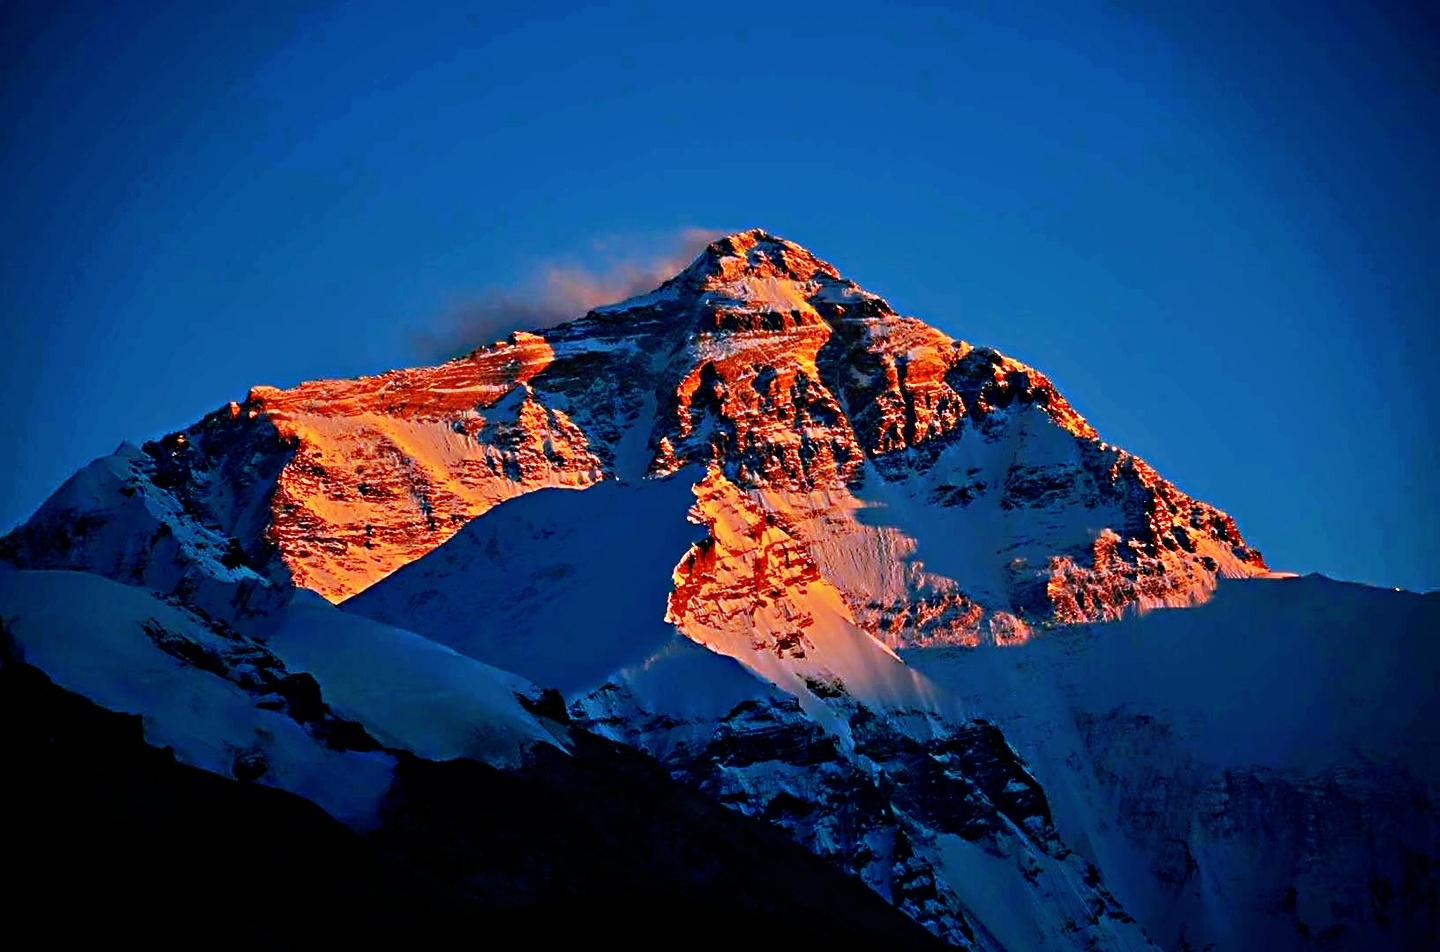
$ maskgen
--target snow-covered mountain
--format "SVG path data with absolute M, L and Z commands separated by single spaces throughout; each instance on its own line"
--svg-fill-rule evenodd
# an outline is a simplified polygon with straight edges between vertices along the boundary
M 1047 794 L 1059 837 L 1097 862 L 1108 884 L 1158 943 L 1168 948 L 1434 948 L 1440 921 L 1436 898 L 1437 819 L 1434 803 L 1440 772 L 1440 594 L 1420 595 L 1309 577 L 1223 581 L 1211 601 L 1194 609 L 1155 612 L 1106 625 L 1070 627 L 1007 649 L 918 648 L 901 654 L 973 712 L 998 723 Z
M 198 942 L 288 949 L 387 943 L 445 946 L 460 936 L 516 935 L 543 945 L 574 944 L 613 934 L 640 948 L 663 947 L 703 923 L 706 937 L 728 945 L 756 941 L 934 948 L 940 943 L 864 886 L 759 821 L 740 816 L 674 781 L 651 759 L 574 727 L 542 700 L 537 717 L 565 735 L 566 745 L 536 744 L 520 764 L 497 768 L 468 757 L 434 761 L 379 744 L 357 728 L 317 731 L 327 716 L 312 689 L 284 690 L 285 708 L 235 691 L 225 669 L 181 650 L 146 659 L 148 605 L 116 584 L 11 572 L 4 601 L 32 620 L 23 626 L 0 622 L 0 747 L 5 754 L 8 817 L 2 864 L 8 875 L 6 923 L 17 932 L 94 945 L 140 934 L 151 948 L 191 948 Z M 84 631 L 75 637 L 36 607 L 58 593 L 97 596 L 88 613 L 106 618 L 102 646 L 83 602 L 71 616 Z M 232 765 L 203 763 L 228 738 L 247 742 Z M 34 662 L 77 673 L 65 686 L 48 677 Z M 139 709 L 139 716 L 108 710 L 83 696 L 88 691 L 121 711 Z M 330 755 L 318 753 L 304 735 L 325 739 Z M 86 652 L 57 659 L 82 643 Z
M 478 760 L 511 771 L 597 735 L 651 755 L 672 777 L 826 857 L 945 941 L 980 948 L 1217 948 L 1422 946 L 1436 938 L 1440 835 L 1434 815 L 1437 598 L 1276 577 L 1224 512 L 1190 497 L 1135 456 L 1103 442 L 1039 371 L 903 316 L 796 244 L 753 230 L 719 240 L 658 289 L 538 333 L 522 333 L 437 367 L 252 392 L 185 430 L 91 463 L 1 543 L 0 606 L 27 657 L 62 687 L 144 719 L 147 740 L 195 767 L 280 786 L 362 830 L 393 792 L 396 757 Z

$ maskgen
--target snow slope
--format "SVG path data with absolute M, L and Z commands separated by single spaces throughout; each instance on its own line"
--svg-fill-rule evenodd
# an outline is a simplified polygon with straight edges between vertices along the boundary
M 356 721 L 386 746 L 408 750 L 427 759 L 444 760 L 463 757 L 500 766 L 518 766 L 533 743 L 563 746 L 539 718 L 519 702 L 519 698 L 538 699 L 540 690 L 524 678 L 496 669 L 411 632 L 345 613 L 317 594 L 302 590 L 267 626 L 274 625 L 261 640 L 293 670 L 307 672 L 316 678 L 333 711 Z
M 281 711 L 260 706 L 263 701 L 226 678 L 183 661 L 158 647 L 143 626 L 160 626 L 173 637 L 204 645 L 217 637 L 197 617 L 146 592 L 90 574 L 62 571 L 0 571 L 0 616 L 4 616 L 25 660 L 46 672 L 56 684 L 81 695 L 110 710 L 141 716 L 147 743 L 172 749 L 180 761 L 227 777 L 243 773 L 247 764 L 265 767 L 256 782 L 286 790 L 313 801 L 342 822 L 363 828 L 372 824 L 393 776 L 394 758 L 381 751 L 335 750 Z
M 1122 903 L 1166 947 L 1261 949 L 1277 947 L 1408 947 L 1434 940 L 1440 923 L 1433 899 L 1440 851 L 1440 819 L 1431 805 L 1440 800 L 1440 598 L 1310 578 L 1226 580 L 1202 607 L 1152 612 L 1106 625 L 1053 631 L 1020 646 L 908 649 L 901 654 L 979 714 L 999 722 L 1046 790 L 1060 837 L 1097 864 Z
M 314 800 L 344 823 L 368 825 L 389 782 L 393 758 L 378 749 L 346 749 L 332 728 L 334 716 L 357 723 L 380 744 L 438 761 L 462 756 L 502 767 L 519 765 L 532 744 L 564 745 L 520 699 L 537 700 L 541 692 L 525 679 L 495 669 L 414 634 L 344 613 L 313 593 L 301 592 L 285 609 L 244 627 L 267 629 L 259 640 L 152 594 L 90 574 L 61 571 L 0 571 L 0 616 L 7 618 L 25 658 L 58 683 L 111 710 L 142 715 L 149 744 L 173 748 L 181 761 L 228 777 L 264 767 L 258 781 Z M 313 676 L 320 689 L 313 697 L 289 685 L 295 675 Z M 298 705 L 329 709 L 323 717 L 295 713 Z M 361 748 L 378 746 L 364 737 Z
M 670 642 L 675 633 L 664 617 L 672 569 L 699 532 L 685 517 L 694 500 L 688 479 L 677 478 L 630 485 L 607 481 L 582 492 L 540 490 L 508 502 L 475 519 L 443 545 L 342 604 L 345 613 L 407 627 L 457 651 L 570 695 L 602 685 L 613 672 L 642 662 Z
M 674 476 L 630 485 L 607 482 L 580 493 L 540 490 L 486 512 L 438 549 L 343 604 L 347 612 L 413 628 L 437 642 L 578 698 L 620 675 L 673 658 L 675 631 L 735 661 L 799 700 L 806 710 L 835 730 L 845 731 L 828 703 L 835 695 L 893 709 L 931 710 L 937 702 L 922 678 L 854 623 L 840 594 L 801 562 L 803 553 L 718 472 L 696 483 L 697 473 L 690 468 Z M 700 692 L 705 679 L 690 677 L 685 682 Z M 732 678 L 716 672 L 728 695 Z M 695 522 L 705 525 L 705 534 L 697 543 Z M 784 573 L 810 573 L 800 583 Z

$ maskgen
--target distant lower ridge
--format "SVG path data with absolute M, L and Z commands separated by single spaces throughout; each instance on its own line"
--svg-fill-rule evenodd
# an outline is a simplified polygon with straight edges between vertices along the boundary
M 169 753 L 145 745 L 140 718 L 110 712 L 57 686 L 7 648 L 0 662 L 0 754 L 5 761 L 11 823 L 3 853 L 8 927 L 17 934 L 46 935 L 51 942 L 107 940 L 142 934 L 150 945 L 241 944 L 273 948 L 401 941 L 413 946 L 493 931 L 540 941 L 619 935 L 628 943 L 654 947 L 686 936 L 725 941 L 840 941 L 918 949 L 939 943 L 860 884 L 768 829 L 681 788 L 645 757 L 598 739 L 581 739 L 575 756 L 544 757 L 514 775 L 471 761 L 432 763 L 405 755 L 380 828 L 365 836 L 340 824 L 313 804 L 281 790 L 229 780 L 176 762 Z

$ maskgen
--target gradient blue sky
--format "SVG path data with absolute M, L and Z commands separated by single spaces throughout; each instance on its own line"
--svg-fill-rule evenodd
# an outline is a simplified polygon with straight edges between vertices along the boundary
M 960 5 L 640 3 L 534 12 L 519 4 L 253 3 L 227 13 L 207 4 L 23 2 L 0 12 L 0 180 L 4 184 L 0 372 L 0 531 L 23 518 L 73 470 L 119 444 L 179 428 L 258 383 L 282 385 L 421 362 L 458 307 L 527 288 L 552 263 L 602 268 L 655 259 L 680 229 L 764 227 L 807 246 L 870 289 L 957 337 L 995 346 L 1046 371 L 1108 440 L 1141 454 L 1188 491 L 1226 508 L 1275 567 L 1422 590 L 1440 587 L 1440 518 L 1435 507 L 1440 316 L 1440 70 L 1436 28 L 1414 11 L 1306 4 L 1053 3 Z

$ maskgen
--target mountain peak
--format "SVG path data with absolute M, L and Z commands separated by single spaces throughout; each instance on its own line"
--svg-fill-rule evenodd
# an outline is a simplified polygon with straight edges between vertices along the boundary
M 758 228 L 754 228 L 729 235 L 712 242 L 686 270 L 698 276 L 732 279 L 742 274 L 777 278 L 798 282 L 811 282 L 819 276 L 840 281 L 840 274 L 834 267 L 799 245 Z
M 547 487 L 583 489 L 611 478 L 629 481 L 717 469 L 735 487 L 779 512 L 884 511 L 880 524 L 843 516 L 870 552 L 909 552 L 929 539 L 925 565 L 861 578 L 844 559 L 817 570 L 843 581 L 861 626 L 892 646 L 974 638 L 998 624 L 1005 639 L 1036 623 L 1111 619 L 1131 607 L 1195 603 L 1207 596 L 1218 574 L 1260 574 L 1266 567 L 1225 514 L 1182 493 L 1142 461 L 1105 444 L 1042 373 L 988 348 L 975 347 L 896 311 L 798 244 L 755 228 L 718 239 L 656 290 L 556 327 L 524 333 L 444 364 L 349 380 L 313 381 L 288 390 L 256 388 L 245 402 L 92 471 L 6 544 L 44 554 L 52 543 L 46 525 L 111 490 L 130 507 L 148 482 L 150 503 L 179 519 L 210 513 L 174 537 L 199 553 L 186 564 L 222 565 L 212 573 L 238 584 L 258 581 L 222 563 L 244 561 L 265 575 L 340 600 L 439 546 L 471 519 L 518 495 Z M 798 535 L 821 547 L 834 525 L 795 518 Z
M 787 326 L 822 324 L 822 311 L 836 318 L 864 304 L 863 310 L 874 315 L 892 315 L 896 312 L 884 301 L 843 277 L 835 267 L 798 244 L 756 227 L 728 235 L 711 242 L 687 267 L 652 291 L 596 310 L 600 315 L 616 315 L 663 305 L 679 305 L 686 313 L 699 312 L 701 325 L 714 330 L 749 330 L 760 316 L 782 316 Z

